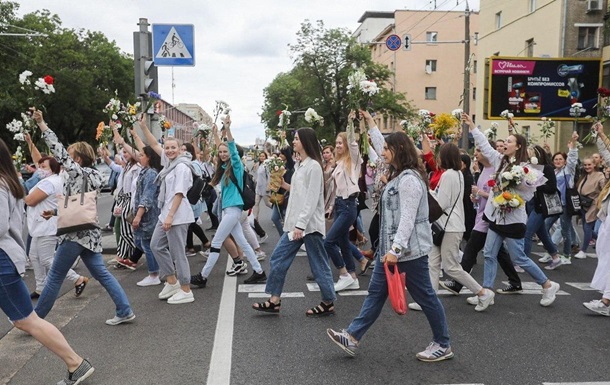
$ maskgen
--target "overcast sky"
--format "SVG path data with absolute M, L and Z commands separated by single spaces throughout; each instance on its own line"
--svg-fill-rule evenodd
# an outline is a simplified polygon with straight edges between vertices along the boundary
M 249 144 L 254 143 L 255 137 L 264 137 L 264 128 L 259 116 L 263 102 L 263 89 L 281 72 L 289 71 L 292 67 L 292 60 L 289 56 L 288 44 L 295 42 L 296 33 L 304 20 L 323 20 L 327 28 L 344 27 L 352 31 L 358 26 L 358 20 L 365 11 L 393 11 L 399 9 L 430 10 L 436 4 L 440 10 L 453 10 L 464 9 L 465 0 L 307 0 L 300 1 L 244 0 L 209 1 L 203 0 L 79 0 L 16 0 L 20 5 L 19 15 L 46 8 L 60 17 L 64 27 L 100 31 L 125 52 L 133 54 L 133 32 L 137 30 L 138 18 L 147 18 L 150 24 L 193 24 L 195 29 L 195 51 L 196 63 L 194 67 L 174 67 L 175 88 L 172 96 L 171 67 L 159 67 L 159 92 L 166 101 L 178 103 L 196 103 L 211 114 L 217 99 L 222 99 L 231 105 L 234 134 L 240 143 Z M 468 5 L 478 11 L 479 1 L 470 0 Z

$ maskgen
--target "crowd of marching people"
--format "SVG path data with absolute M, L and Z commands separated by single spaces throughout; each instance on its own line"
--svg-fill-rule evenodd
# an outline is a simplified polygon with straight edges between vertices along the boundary
M 0 225 L 0 306 L 15 326 L 28 332 L 64 360 L 69 372 L 64 384 L 78 383 L 94 372 L 90 363 L 76 354 L 56 328 L 44 320 L 53 307 L 65 278 L 73 283 L 76 297 L 83 295 L 90 279 L 72 270 L 79 258 L 115 303 L 115 314 L 105 322 L 112 326 L 134 321 L 135 315 L 123 288 L 107 266 L 137 270 L 143 255 L 147 272 L 136 284 L 140 287 L 160 286 L 158 298 L 174 306 L 196 301 L 193 289 L 206 287 L 223 248 L 232 260 L 227 276 L 247 275 L 244 284 L 263 284 L 269 299 L 252 305 L 253 311 L 279 314 L 287 272 L 300 249 L 306 251 L 311 274 L 302 278 L 315 281 L 320 288 L 321 303 L 304 310 L 307 317 L 327 316 L 335 312 L 336 291 L 369 289 L 360 312 L 344 330 L 327 329 L 328 337 L 349 355 L 354 355 L 364 334 L 378 318 L 389 294 L 384 263 L 406 273 L 406 287 L 413 301 L 407 307 L 425 314 L 432 332 L 432 342 L 416 358 L 432 363 L 453 357 L 445 311 L 437 293 L 442 289 L 456 295 L 466 286 L 474 295 L 466 299 L 480 313 L 496 303 L 496 296 L 523 292 L 519 273 L 525 272 L 542 288 L 541 307 L 552 305 L 561 286 L 549 277 L 555 269 L 567 267 L 595 251 L 599 262 L 590 286 L 603 292 L 602 298 L 582 304 L 597 314 L 610 316 L 610 230 L 607 223 L 610 183 L 604 172 L 610 169 L 610 141 L 599 122 L 594 125 L 598 153 L 590 157 L 579 156 L 578 134 L 573 134 L 565 150 L 551 154 L 548 148 L 528 144 L 525 137 L 513 131 L 511 123 L 507 140 L 490 141 L 466 113 L 460 116 L 474 138 L 474 158 L 450 140 L 445 143 L 422 134 L 420 147 L 404 131 L 383 136 L 368 111 L 351 111 L 347 131 L 339 133 L 333 145 L 322 146 L 313 128 L 300 128 L 294 132 L 291 145 L 280 148 L 276 154 L 259 151 L 251 168 L 244 161 L 244 152 L 233 137 L 231 118 L 227 115 L 220 130 L 214 125 L 209 141 L 197 135 L 190 144 L 168 137 L 161 144 L 142 120 L 139 124 L 143 137 L 131 128 L 132 144 L 128 144 L 111 121 L 118 156 L 113 157 L 105 146 L 96 151 L 84 141 L 65 147 L 45 122 L 41 111 L 33 109 L 33 116 L 50 153 L 42 155 L 28 136 L 26 140 L 37 171 L 25 183 L 13 166 L 7 145 L 0 140 L 0 205 L 9 218 Z M 62 221 L 62 199 L 99 191 L 103 180 L 94 165 L 98 157 L 117 175 L 111 224 L 100 230 L 99 226 L 65 227 Z M 265 269 L 261 263 L 267 258 L 260 245 L 269 237 L 260 222 L 261 203 L 272 211 L 271 220 L 280 237 Z M 107 229 L 118 235 L 116 256 L 108 266 L 102 258 L 102 234 Z M 29 291 L 21 278 L 28 259 L 34 268 L 35 286 Z M 370 143 L 365 153 L 357 137 L 355 123 L 367 128 Z M 478 282 L 471 274 L 481 250 L 484 257 L 482 282 Z M 189 256 L 206 259 L 201 272 L 191 271 Z M 508 280 L 507 286 L 495 287 L 498 263 Z M 531 246 L 538 241 L 547 253 L 535 261 Z M 367 207 L 374 213 L 367 229 L 360 212 Z M 23 214 L 27 215 L 28 240 L 21 239 Z M 358 279 L 372 268 L 368 289 Z M 196 250 L 192 235 L 198 236 L 202 249 Z M 280 162 L 279 174 L 268 162 Z M 582 225 L 582 240 L 574 227 Z M 204 231 L 203 222 L 209 219 L 210 227 Z

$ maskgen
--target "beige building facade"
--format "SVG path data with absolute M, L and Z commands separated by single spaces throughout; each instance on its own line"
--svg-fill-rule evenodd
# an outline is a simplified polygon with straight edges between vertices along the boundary
M 464 93 L 464 78 L 465 22 L 464 11 L 427 11 L 395 10 L 393 22 L 384 28 L 369 42 L 362 42 L 369 45 L 373 60 L 388 67 L 395 74 L 391 77 L 389 85 L 394 91 L 404 93 L 414 108 L 427 110 L 437 113 L 448 112 L 461 107 L 460 103 Z M 478 47 L 474 45 L 473 36 L 478 30 L 479 14 L 470 12 L 470 21 L 471 42 L 470 49 L 472 53 L 470 67 L 474 70 Z M 399 122 L 387 117 L 377 116 L 378 124 L 382 131 L 389 132 L 400 130 Z M 476 77 L 471 73 L 470 92 L 470 104 L 472 112 L 479 95 Z M 403 44 L 398 50 L 392 51 L 386 45 L 386 39 L 393 34 L 399 35 Z M 366 19 L 366 12 L 360 20 L 362 26 L 378 25 L 383 23 L 374 24 Z M 367 32 L 371 35 L 371 30 L 367 26 Z
M 607 11 L 607 0 L 485 0 L 481 4 L 476 76 L 481 89 L 487 87 L 486 62 L 491 56 L 554 58 L 602 58 L 602 49 L 604 45 L 604 16 Z M 554 136 L 547 141 L 552 150 L 564 149 L 574 127 L 573 121 L 559 122 Z M 485 103 L 486 93 L 482 92 L 475 105 L 476 122 L 484 129 L 489 127 L 492 121 L 485 119 Z M 539 127 L 540 120 L 518 120 L 519 130 L 531 138 L 540 138 Z M 507 133 L 507 122 L 499 121 L 498 137 L 505 137 Z M 579 124 L 579 131 L 586 133 L 591 123 Z M 588 115 L 595 116 L 595 111 L 587 111 Z M 538 139 L 539 144 L 544 140 Z

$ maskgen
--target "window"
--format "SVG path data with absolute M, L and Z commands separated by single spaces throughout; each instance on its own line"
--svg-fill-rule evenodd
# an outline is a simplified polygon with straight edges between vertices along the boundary
M 598 35 L 599 27 L 591 27 L 583 26 L 578 28 L 578 44 L 577 49 L 581 50 L 586 49 L 598 48 Z
M 527 57 L 533 57 L 534 55 L 534 47 L 535 43 L 533 38 L 531 39 L 526 40 L 526 45 L 525 52 Z
M 428 74 L 432 73 L 437 71 L 437 60 L 426 60 L 425 71 Z
M 473 87 L 472 92 L 472 99 L 476 101 L 476 91 L 477 91 L 476 87 Z
M 610 65 L 605 64 L 603 68 L 602 81 L 602 87 L 606 88 L 610 88 Z
M 436 87 L 426 87 L 425 90 L 425 99 L 428 100 L 436 100 Z
M 426 32 L 426 41 L 429 42 L 437 42 L 438 33 L 430 31 L 431 32 Z
M 473 63 L 473 68 L 472 66 L 473 73 L 475 73 L 476 75 L 477 71 L 477 64 L 478 64 L 477 60 L 474 60 Z
M 530 13 L 535 12 L 536 8 L 536 0 L 529 0 L 529 11 Z
M 587 0 L 587 12 L 598 11 L 602 10 L 602 1 L 604 0 Z
M 502 28 L 502 13 L 501 11 L 495 14 L 495 23 L 496 29 L 498 29 Z

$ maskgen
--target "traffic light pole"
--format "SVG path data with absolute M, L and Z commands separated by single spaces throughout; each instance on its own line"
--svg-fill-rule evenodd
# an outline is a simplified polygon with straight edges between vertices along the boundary
M 153 115 L 144 110 L 148 103 L 148 93 L 153 92 L 158 93 L 158 70 L 153 61 L 152 34 L 148 31 L 149 24 L 147 18 L 140 18 L 138 25 L 140 30 L 133 33 L 134 45 L 134 66 L 135 94 L 141 102 L 142 112 L 147 125 L 151 130 L 155 137 L 160 138 L 161 132 L 160 128 L 152 125 L 151 119 Z
M 465 15 L 465 37 L 464 42 L 465 46 L 464 53 L 464 78 L 463 111 L 468 114 L 470 114 L 470 46 L 470 12 L 467 0 L 466 4 Z M 461 147 L 467 152 L 469 148 L 469 129 L 466 124 L 462 124 L 462 128 Z

